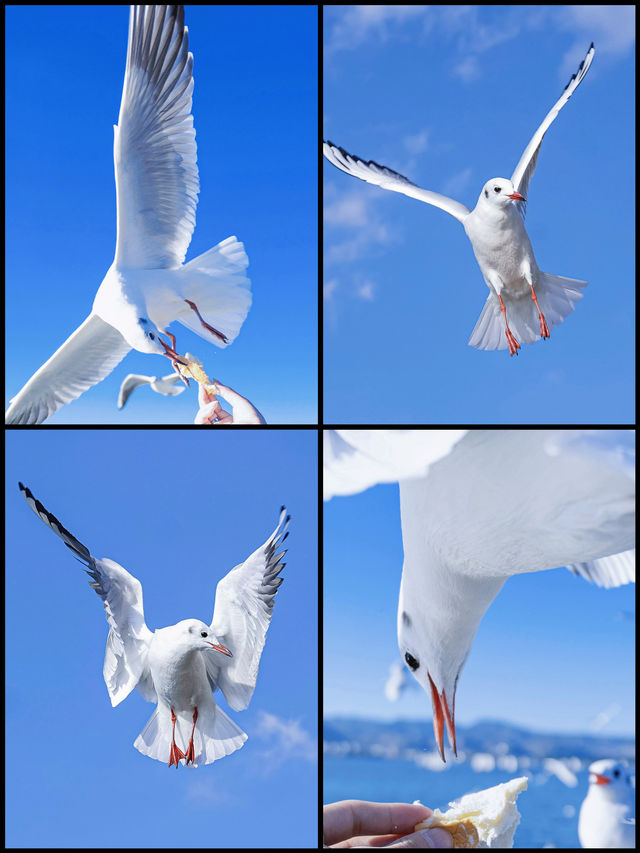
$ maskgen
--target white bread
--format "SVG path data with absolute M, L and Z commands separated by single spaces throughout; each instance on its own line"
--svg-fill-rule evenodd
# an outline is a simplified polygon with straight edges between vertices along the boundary
M 512 847 L 515 830 L 520 820 L 520 816 L 515 802 L 519 793 L 527 788 L 527 777 L 521 777 L 475 793 L 467 794 L 457 801 L 450 803 L 450 809 L 443 813 L 437 808 L 427 820 L 416 825 L 415 831 L 435 827 L 443 827 L 453 836 L 454 847 L 469 848 Z

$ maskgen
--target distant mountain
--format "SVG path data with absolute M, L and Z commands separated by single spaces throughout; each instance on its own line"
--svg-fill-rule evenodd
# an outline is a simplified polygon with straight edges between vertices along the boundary
M 635 761 L 635 739 L 602 735 L 578 735 L 535 732 L 505 722 L 493 720 L 482 720 L 470 726 L 456 726 L 458 752 L 477 753 L 508 753 L 517 757 L 525 756 L 542 759 L 551 757 L 560 758 L 575 756 L 586 762 L 604 757 Z M 409 749 L 434 751 L 435 747 L 432 723 L 424 720 L 400 720 L 388 722 L 354 717 L 329 717 L 324 720 L 324 738 L 326 745 L 348 742 L 360 752 L 375 752 L 381 747 L 400 751 Z

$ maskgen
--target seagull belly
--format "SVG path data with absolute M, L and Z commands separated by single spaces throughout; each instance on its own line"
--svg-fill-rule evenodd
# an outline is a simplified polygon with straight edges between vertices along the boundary
M 519 214 L 513 210 L 513 215 L 504 218 L 488 227 L 486 223 L 474 221 L 470 216 L 471 222 L 464 224 L 477 261 L 487 285 L 498 293 L 505 293 L 512 297 L 526 296 L 530 298 L 529 277 L 535 287 L 538 277 L 538 268 L 530 241 Z
M 149 663 L 154 684 L 159 700 L 175 711 L 192 711 L 194 707 L 212 703 L 213 699 L 208 684 L 204 662 L 200 651 L 191 650 L 185 651 L 168 648 L 152 649 L 149 653 Z

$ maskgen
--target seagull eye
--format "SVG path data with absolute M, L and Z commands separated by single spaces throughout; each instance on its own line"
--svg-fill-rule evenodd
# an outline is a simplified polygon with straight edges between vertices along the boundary
M 411 669 L 412 671 L 416 671 L 419 667 L 419 662 L 409 653 L 405 653 L 405 660 L 407 664 Z
M 616 779 L 619 775 L 619 770 L 615 769 L 613 773 L 614 777 L 616 777 Z
M 201 637 L 203 637 L 203 638 L 208 636 L 207 632 L 203 631 L 201 633 Z
M 151 332 L 149 332 L 149 337 L 151 340 L 155 340 L 155 337 L 153 333 Z
M 499 193 L 500 193 L 501 190 L 500 187 L 494 187 L 494 192 Z

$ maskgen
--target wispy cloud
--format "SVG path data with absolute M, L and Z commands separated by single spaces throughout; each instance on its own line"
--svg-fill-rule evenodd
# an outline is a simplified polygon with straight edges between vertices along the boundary
M 269 743 L 267 748 L 259 751 L 260 762 L 265 773 L 279 766 L 287 760 L 300 760 L 314 763 L 318 758 L 317 739 L 304 729 L 299 720 L 288 720 L 269 713 L 261 711 L 259 715 L 258 725 L 254 736 Z
M 412 154 L 417 155 L 427 151 L 429 144 L 429 131 L 426 129 L 422 131 L 414 134 L 405 136 L 403 140 L 404 147 Z
M 374 283 L 368 280 L 358 285 L 356 292 L 357 296 L 361 299 L 367 301 L 374 301 L 374 292 L 375 288 Z
M 344 11 L 331 29 L 325 48 L 326 53 L 355 48 L 372 39 L 383 42 L 402 33 L 403 25 L 425 15 L 430 6 L 396 5 L 353 5 L 343 7 Z

